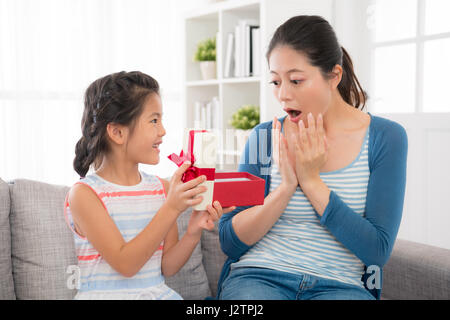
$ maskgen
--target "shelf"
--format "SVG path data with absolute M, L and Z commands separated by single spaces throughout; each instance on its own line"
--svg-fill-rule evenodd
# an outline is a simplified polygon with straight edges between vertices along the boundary
M 201 6 L 197 9 L 188 13 L 184 16 L 185 34 L 183 54 L 184 65 L 183 70 L 183 98 L 185 107 L 184 116 L 184 126 L 189 128 L 195 126 L 195 121 L 199 119 L 197 102 L 205 105 L 215 97 L 219 100 L 218 107 L 213 111 L 223 137 L 230 128 L 229 122 L 235 112 L 243 105 L 255 105 L 260 107 L 260 122 L 268 121 L 279 115 L 280 111 L 279 104 L 269 83 L 269 72 L 265 54 L 270 40 L 277 27 L 283 23 L 287 18 L 296 14 L 319 14 L 330 20 L 333 0 L 310 1 L 288 0 L 228 0 Z M 224 78 L 228 41 L 228 34 L 236 32 L 236 28 L 242 20 L 252 23 L 256 20 L 260 27 L 259 56 L 255 58 L 260 64 L 259 76 L 250 77 Z M 203 80 L 198 63 L 192 59 L 197 47 L 198 42 L 210 37 L 216 37 L 216 55 L 217 79 Z M 217 154 L 222 158 L 237 158 L 241 155 L 241 151 L 233 150 L 236 146 L 223 144 Z M 226 163 L 221 166 L 236 170 L 237 163 L 230 164 Z
M 220 81 L 217 79 L 214 79 L 210 80 L 205 80 L 189 81 L 185 84 L 189 87 L 209 86 L 218 85 Z
M 186 84 L 187 87 L 191 87 L 210 86 L 217 85 L 221 83 L 228 84 L 250 83 L 256 83 L 260 81 L 262 79 L 259 77 L 242 77 L 240 78 L 230 78 L 218 79 L 206 80 L 188 81 Z
M 228 78 L 222 79 L 222 83 L 245 83 L 258 82 L 262 79 L 259 77 L 245 77 L 241 78 Z
M 204 6 L 201 8 L 185 13 L 185 19 L 191 19 L 208 18 L 219 12 L 228 11 L 247 10 L 249 7 L 253 9 L 256 7 L 257 9 L 261 2 L 261 0 L 227 0 L 229 1 L 224 1 Z

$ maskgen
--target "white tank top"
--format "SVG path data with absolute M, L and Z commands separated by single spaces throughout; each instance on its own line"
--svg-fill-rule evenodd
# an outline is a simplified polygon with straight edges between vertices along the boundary
M 164 243 L 162 242 L 159 247 L 137 274 L 132 277 L 125 277 L 112 268 L 86 238 L 76 233 L 67 197 L 64 207 L 66 222 L 73 233 L 80 274 L 80 288 L 74 299 L 181 299 L 180 295 L 165 285 L 164 278 L 161 271 L 161 262 Z M 87 176 L 75 184 L 85 184 L 95 192 L 119 230 L 126 242 L 136 237 L 149 223 L 165 201 L 165 192 L 163 184 L 158 177 L 141 172 L 141 182 L 133 186 L 124 186 L 115 184 L 105 180 L 95 173 Z

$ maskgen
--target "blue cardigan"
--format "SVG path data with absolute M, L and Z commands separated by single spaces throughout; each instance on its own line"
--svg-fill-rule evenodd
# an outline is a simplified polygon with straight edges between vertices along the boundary
M 335 192 L 331 191 L 328 204 L 322 217 L 318 216 L 320 223 L 326 227 L 341 243 L 358 257 L 365 265 L 365 271 L 361 279 L 366 287 L 376 299 L 380 299 L 382 280 L 382 268 L 389 258 L 396 238 L 402 216 L 406 179 L 406 171 L 408 143 L 406 132 L 402 126 L 390 120 L 375 116 L 370 114 L 371 120 L 369 128 L 369 145 L 368 156 L 370 175 L 367 192 L 365 213 L 364 217 L 354 213 L 339 197 Z M 272 121 L 260 124 L 252 130 L 240 161 L 238 172 L 248 172 L 265 180 L 265 197 L 270 192 L 270 174 L 261 175 L 261 172 L 270 172 L 271 160 L 271 135 Z M 232 212 L 222 216 L 219 222 L 219 237 L 222 250 L 228 257 L 223 267 L 219 280 L 217 298 L 219 297 L 223 281 L 229 273 L 231 263 L 235 262 L 251 248 L 239 239 L 232 226 L 232 219 L 236 214 L 250 207 L 238 207 Z M 260 158 L 261 148 L 255 156 L 255 150 L 249 150 L 249 146 L 268 146 L 264 157 Z M 256 159 L 256 161 L 244 161 L 248 159 Z M 282 124 L 285 118 L 279 118 Z M 379 275 L 375 274 L 378 267 Z M 374 282 L 377 276 L 379 281 Z M 368 282 L 372 284 L 367 286 Z

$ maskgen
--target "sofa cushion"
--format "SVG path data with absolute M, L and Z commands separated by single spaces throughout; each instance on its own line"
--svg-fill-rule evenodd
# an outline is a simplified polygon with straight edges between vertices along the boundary
M 71 275 L 68 271 L 68 267 L 77 263 L 73 241 L 73 236 L 64 219 L 63 208 L 65 196 L 69 189 L 68 187 L 52 185 L 35 181 L 18 179 L 10 186 L 11 200 L 11 215 L 12 261 L 14 272 L 14 280 L 17 299 L 72 299 L 77 291 L 73 289 L 68 289 L 67 283 Z M 202 263 L 202 257 L 201 244 L 199 243 L 188 261 L 176 275 L 166 279 L 166 284 L 176 291 L 185 299 L 203 299 L 211 294 L 206 273 Z M 183 236 L 186 231 L 192 209 L 188 209 L 178 217 L 179 239 Z
M 405 240 L 398 239 L 395 244 L 391 257 L 383 269 L 383 281 L 382 298 L 387 299 L 419 299 L 432 300 L 441 299 L 450 300 L 450 250 Z
M 201 242 L 203 258 L 203 263 L 208 277 L 209 283 L 210 288 L 212 296 L 215 297 L 217 293 L 217 286 L 220 274 L 224 263 L 226 259 L 226 255 L 222 251 L 220 245 L 218 231 L 218 223 L 216 223 L 215 228 L 211 231 L 203 231 Z
M 70 276 L 67 272 L 70 265 L 77 265 L 73 237 L 65 222 L 63 211 L 65 196 L 69 189 L 68 187 L 52 185 L 35 181 L 19 179 L 10 184 L 11 208 L 10 220 L 11 226 L 12 260 L 15 291 L 18 299 L 72 299 L 76 291 L 68 288 L 67 283 Z
M 207 274 L 203 265 L 202 243 L 199 242 L 186 264 L 182 267 L 178 273 L 173 276 L 166 278 L 166 284 L 181 295 L 185 300 L 202 300 L 211 295 Z M 179 240 L 185 234 L 192 211 L 192 208 L 188 209 L 180 215 L 177 221 L 179 233 Z
M 9 222 L 10 208 L 10 197 L 8 184 L 6 183 L 0 178 L 0 300 L 10 300 L 15 299 L 14 286 L 12 273 L 11 250 L 10 221 Z

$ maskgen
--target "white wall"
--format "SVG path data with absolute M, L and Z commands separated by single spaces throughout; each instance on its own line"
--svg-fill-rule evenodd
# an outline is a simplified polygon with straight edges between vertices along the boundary
M 403 215 L 398 237 L 404 239 L 450 249 L 450 207 L 447 198 L 450 193 L 450 187 L 448 183 L 450 176 L 450 150 L 449 146 L 450 128 L 450 113 L 424 113 L 420 112 L 388 114 L 377 114 L 371 111 L 371 96 L 374 84 L 371 79 L 373 71 L 370 46 L 371 34 L 368 26 L 372 23 L 371 10 L 366 8 L 373 2 L 370 0 L 334 0 L 334 10 L 333 25 L 340 41 L 352 57 L 355 67 L 355 72 L 363 87 L 369 94 L 368 106 L 367 110 L 376 115 L 391 119 L 403 125 L 407 132 L 409 145 L 407 170 L 407 182 Z M 385 76 L 396 77 L 402 82 L 402 75 L 397 74 L 395 69 L 392 73 Z M 413 0 L 410 5 L 414 5 Z
M 84 91 L 91 82 L 100 77 L 113 72 L 138 70 L 150 74 L 160 82 L 167 134 L 161 147 L 161 163 L 157 166 L 142 166 L 147 170 L 164 177 L 170 175 L 177 167 L 164 157 L 172 152 L 179 152 L 178 148 L 172 149 L 174 145 L 181 145 L 182 121 L 178 116 L 182 107 L 181 102 L 182 80 L 180 76 L 182 64 L 179 54 L 182 50 L 182 15 L 184 11 L 203 5 L 209 1 L 203 0 L 182 1 L 178 0 L 105 0 L 0 0 L 0 177 L 6 181 L 21 178 L 43 181 L 49 183 L 70 185 L 79 179 L 72 166 L 75 143 L 81 136 L 80 128 Z
M 367 26 L 367 17 L 366 10 L 369 0 L 333 0 L 333 19 L 332 24 L 341 45 L 346 49 L 353 61 L 355 72 L 361 84 L 364 89 L 370 87 L 370 67 L 371 63 L 369 46 L 370 40 L 369 30 Z

